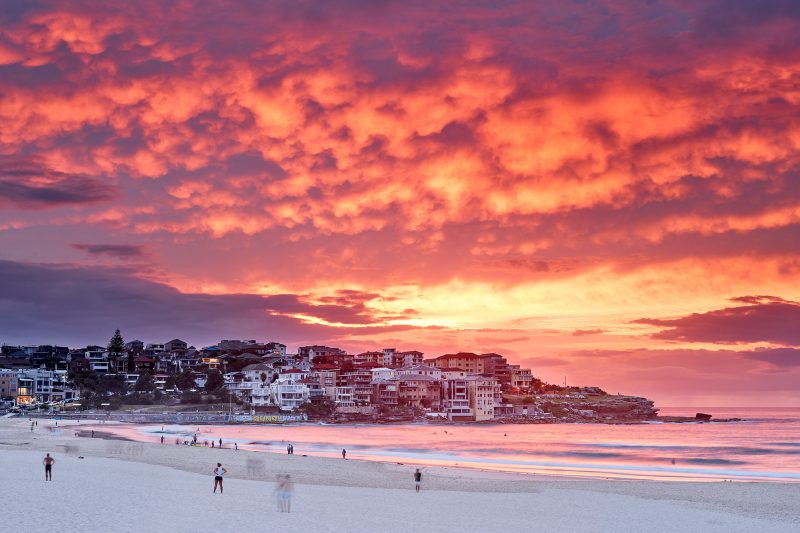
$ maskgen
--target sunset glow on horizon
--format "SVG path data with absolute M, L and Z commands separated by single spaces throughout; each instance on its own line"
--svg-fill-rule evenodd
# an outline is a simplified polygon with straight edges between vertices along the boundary
M 800 405 L 800 4 L 789 1 L 524 2 L 306 1 L 251 2 L 243 0 L 102 2 L 38 0 L 5 4 L 0 14 L 0 343 L 104 344 L 118 326 L 126 339 L 162 342 L 177 336 L 198 347 L 229 338 L 276 340 L 288 345 L 325 344 L 356 352 L 392 346 L 423 351 L 429 357 L 461 351 L 500 353 L 547 381 L 600 386 L 608 391 L 645 395 L 661 405 Z

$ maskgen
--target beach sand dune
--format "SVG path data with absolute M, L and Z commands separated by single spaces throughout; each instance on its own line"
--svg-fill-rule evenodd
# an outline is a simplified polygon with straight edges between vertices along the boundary
M 423 492 L 413 492 L 413 465 L 400 465 L 181 446 L 135 443 L 76 437 L 68 426 L 55 429 L 43 420 L 32 434 L 25 422 L 2 420 L 0 424 L 0 467 L 5 489 L 2 497 L 4 522 L 29 531 L 187 531 L 253 531 L 266 528 L 277 531 L 374 532 L 416 531 L 435 532 L 543 531 L 578 532 L 608 531 L 623 532 L 781 532 L 800 531 L 796 510 L 800 485 L 769 483 L 684 483 L 571 480 L 478 472 L 458 469 L 427 468 Z M 291 514 L 277 512 L 273 495 L 274 477 L 287 472 L 297 481 Z M 228 469 L 224 495 L 212 494 L 213 478 L 210 470 L 218 460 Z M 57 458 L 52 482 L 45 482 L 41 458 L 47 450 Z

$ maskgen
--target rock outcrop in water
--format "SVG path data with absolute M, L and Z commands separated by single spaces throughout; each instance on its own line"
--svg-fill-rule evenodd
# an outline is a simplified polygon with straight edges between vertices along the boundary
M 638 422 L 656 419 L 658 412 L 652 400 L 640 397 L 608 394 L 596 387 L 587 387 L 579 389 L 554 393 L 541 394 L 522 398 L 506 397 L 510 403 L 520 404 L 531 403 L 531 408 L 525 417 L 514 416 L 506 417 L 506 421 L 533 422 L 580 422 L 625 423 Z

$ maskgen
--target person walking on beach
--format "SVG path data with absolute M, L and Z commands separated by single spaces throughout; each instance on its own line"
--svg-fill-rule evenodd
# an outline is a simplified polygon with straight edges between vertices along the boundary
M 219 448 L 222 448 L 223 446 L 222 440 L 220 437 L 219 442 Z
M 224 493 L 223 492 L 223 476 L 226 474 L 227 470 L 222 467 L 221 463 L 217 463 L 217 466 L 212 470 L 215 476 L 214 481 L 214 488 L 213 492 L 216 493 L 217 487 L 218 485 L 220 490 L 220 494 Z
M 346 449 L 342 449 L 342 458 L 345 459 L 346 459 Z
M 417 493 L 421 491 L 421 485 L 422 475 L 419 469 L 416 469 L 416 472 L 414 473 L 415 489 Z
M 43 462 L 45 469 L 45 481 L 52 481 L 52 466 L 55 462 L 54 458 L 51 457 L 48 452 L 43 460 Z
M 234 450 L 237 451 L 238 451 L 238 443 L 235 442 L 234 445 Z
M 160 442 L 163 446 L 164 442 L 164 438 L 163 434 L 160 438 Z

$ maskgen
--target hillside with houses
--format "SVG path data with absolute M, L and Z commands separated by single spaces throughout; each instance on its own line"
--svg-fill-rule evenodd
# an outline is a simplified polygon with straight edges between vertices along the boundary
M 302 347 L 290 354 L 283 343 L 228 339 L 199 349 L 178 338 L 162 343 L 124 342 L 118 330 L 106 347 L 92 345 L 76 349 L 52 345 L 2 346 L 0 361 L 0 408 L 13 411 L 40 410 L 80 413 L 89 410 L 132 412 L 196 409 L 252 415 L 239 420 L 268 420 L 258 415 L 290 415 L 290 420 L 321 420 L 331 422 L 382 422 L 424 420 L 464 422 L 629 422 L 654 418 L 657 413 L 652 401 L 642 398 L 607 394 L 597 387 L 564 387 L 541 382 L 530 370 L 508 362 L 502 354 L 459 352 L 428 358 L 420 351 L 400 351 L 393 348 L 350 354 L 340 348 L 315 345 Z

